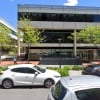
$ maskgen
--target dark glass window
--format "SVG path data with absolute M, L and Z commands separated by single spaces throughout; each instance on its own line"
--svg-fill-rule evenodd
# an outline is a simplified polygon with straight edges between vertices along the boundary
M 94 22 L 100 22 L 100 15 L 94 15 Z
M 66 38 L 69 36 L 70 36 L 73 31 L 72 30 L 66 31 L 62 30 L 64 31 L 56 30 L 49 31 L 51 30 L 45 30 L 42 34 L 44 38 L 45 36 L 45 40 L 42 42 L 47 43 L 59 43 L 58 39 L 61 38 L 61 40 L 62 38 L 61 43 L 72 43 L 73 41 L 73 40 Z
M 77 95 L 78 100 L 100 100 L 100 88 L 93 88 L 95 89 L 91 89 L 81 90 L 76 92 L 76 97 Z
M 36 72 L 34 69 L 28 68 L 24 68 L 24 73 L 33 74 Z
M 63 86 L 60 82 L 60 81 L 54 86 L 56 87 L 52 87 L 51 91 L 53 96 L 55 100 L 63 100 L 64 97 L 67 91 L 67 89 L 63 87 Z
M 24 73 L 24 68 L 15 68 L 10 71 L 21 73 Z
M 100 15 L 86 14 L 68 14 L 54 13 L 42 13 L 28 12 L 19 12 L 18 15 L 18 20 L 20 20 L 22 18 L 28 18 L 32 21 L 61 21 L 76 22 L 100 22 Z
M 11 71 L 19 73 L 23 73 L 34 74 L 36 71 L 34 69 L 28 68 L 15 68 L 11 70 Z

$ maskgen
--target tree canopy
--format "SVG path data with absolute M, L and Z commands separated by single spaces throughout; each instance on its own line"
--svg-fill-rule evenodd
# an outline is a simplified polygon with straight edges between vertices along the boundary
M 76 32 L 76 38 L 78 43 L 88 43 L 99 44 L 100 42 L 100 26 L 88 26 L 88 27 L 84 29 L 79 32 Z M 74 35 L 74 33 L 71 34 Z
M 41 34 L 43 30 L 36 28 L 34 28 L 31 24 L 29 19 L 22 19 L 21 22 L 20 26 L 19 24 L 20 28 L 20 29 L 23 33 L 23 34 L 22 38 L 24 43 L 28 43 L 27 44 L 29 49 L 30 45 L 32 43 L 37 44 L 43 41 L 44 39 Z M 29 64 L 30 52 L 30 48 L 29 50 L 28 48 L 28 62 Z
M 11 30 L 5 26 L 0 23 L 0 43 L 2 46 L 6 44 L 9 44 L 11 40 L 10 33 L 11 35 Z
M 41 34 L 43 30 L 36 28 L 34 28 L 31 24 L 27 18 L 26 20 L 22 20 L 22 25 L 20 26 L 23 26 L 21 29 L 23 33 L 23 37 L 21 38 L 23 38 L 23 42 L 26 43 L 39 43 L 43 41 L 43 38 Z

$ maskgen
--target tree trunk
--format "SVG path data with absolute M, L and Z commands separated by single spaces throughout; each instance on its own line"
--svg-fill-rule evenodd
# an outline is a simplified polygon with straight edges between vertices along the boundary
M 30 43 L 28 43 L 28 64 L 30 60 Z

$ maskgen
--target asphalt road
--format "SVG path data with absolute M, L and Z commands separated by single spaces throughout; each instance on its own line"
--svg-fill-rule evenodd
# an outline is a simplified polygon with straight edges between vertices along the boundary
M 47 96 L 49 92 L 49 89 L 48 88 L 38 87 L 16 87 L 18 88 L 8 89 L 4 89 L 0 88 L 0 100 L 46 100 Z

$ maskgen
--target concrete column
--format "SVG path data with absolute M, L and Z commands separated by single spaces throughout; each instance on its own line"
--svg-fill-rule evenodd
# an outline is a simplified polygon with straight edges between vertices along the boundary
M 74 48 L 74 54 L 75 58 L 77 55 L 77 42 L 76 37 L 77 39 L 76 34 L 76 30 L 74 30 L 74 46 L 73 44 Z

